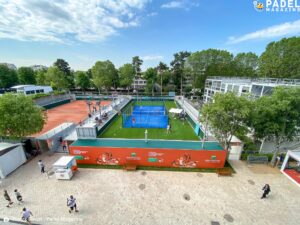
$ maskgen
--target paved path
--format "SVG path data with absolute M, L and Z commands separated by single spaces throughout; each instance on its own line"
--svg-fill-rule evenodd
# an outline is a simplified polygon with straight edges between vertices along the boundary
M 21 167 L 1 183 L 0 210 L 0 218 L 8 218 L 20 221 L 20 214 L 23 206 L 29 208 L 33 213 L 33 222 L 39 224 L 60 225 L 64 224 L 97 225 L 122 224 L 135 225 L 152 225 L 156 224 L 167 225 L 206 225 L 210 225 L 212 221 L 222 224 L 251 225 L 298 225 L 300 220 L 299 208 L 300 204 L 300 189 L 277 170 L 261 165 L 248 166 L 240 161 L 232 163 L 237 172 L 233 177 L 220 177 L 212 173 L 194 173 L 147 171 L 127 172 L 119 170 L 87 169 L 81 169 L 71 181 L 57 181 L 54 177 L 48 178 L 40 174 L 37 165 L 38 158 L 42 158 L 47 166 L 51 164 L 62 155 L 56 154 L 50 157 L 45 154 Z M 19 189 L 25 201 L 24 205 L 14 204 L 13 208 L 6 208 L 2 193 L 5 187 L 14 199 L 13 191 L 15 188 Z M 66 205 L 66 199 L 71 193 L 78 199 L 79 214 L 69 214 Z M 267 199 L 261 200 L 260 197 L 262 193 L 261 189 L 265 182 L 269 183 L 272 191 Z

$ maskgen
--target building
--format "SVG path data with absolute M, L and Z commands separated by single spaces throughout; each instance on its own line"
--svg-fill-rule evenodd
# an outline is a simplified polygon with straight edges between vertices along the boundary
M 31 68 L 35 71 L 43 70 L 47 70 L 49 68 L 47 66 L 39 65 L 32 65 Z
M 134 81 L 133 79 L 133 83 L 131 87 L 135 90 L 144 90 L 146 86 L 147 82 L 147 80 L 143 79 L 139 76 L 135 76 Z
M 18 86 L 14 86 L 10 88 L 14 90 L 18 93 L 22 93 L 26 95 L 42 93 L 49 93 L 53 91 L 52 87 L 50 86 L 44 86 L 28 85 L 16 85 Z
M 212 101 L 213 95 L 218 92 L 225 93 L 231 91 L 236 93 L 240 96 L 243 94 L 250 94 L 252 97 L 257 98 L 262 97 L 260 96 L 271 94 L 274 87 L 281 86 L 300 86 L 300 79 L 288 79 L 266 78 L 251 78 L 229 77 L 208 77 L 206 80 L 204 94 L 203 99 L 204 103 Z
M 8 67 L 10 69 L 17 70 L 17 68 L 14 64 L 6 63 L 0 63 L 0 65 L 4 65 Z

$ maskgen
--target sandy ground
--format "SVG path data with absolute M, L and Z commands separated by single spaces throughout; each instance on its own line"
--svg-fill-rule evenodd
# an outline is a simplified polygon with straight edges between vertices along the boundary
M 201 173 L 144 171 L 129 172 L 118 170 L 90 169 L 81 169 L 71 181 L 57 181 L 54 176 L 48 179 L 45 175 L 40 174 L 37 164 L 38 159 L 42 158 L 48 167 L 62 155 L 58 154 L 50 156 L 44 154 L 21 167 L 2 182 L 1 186 L 0 211 L 0 218 L 8 218 L 20 221 L 21 209 L 25 206 L 31 210 L 34 216 L 32 219 L 35 224 L 61 225 L 65 224 L 96 225 L 122 224 L 135 225 L 152 225 L 156 224 L 167 225 L 193 225 L 212 224 L 212 221 L 222 224 L 253 225 L 298 225 L 300 220 L 300 188 L 275 169 L 263 165 L 254 165 L 249 167 L 241 161 L 231 163 L 237 172 L 233 177 L 219 177 L 213 173 Z M 23 205 L 14 204 L 11 208 L 5 208 L 6 203 L 3 197 L 3 189 L 7 189 L 13 199 L 15 199 L 13 192 L 15 188 L 19 189 L 25 201 Z M 70 194 L 74 195 L 78 202 L 79 213 L 69 214 L 66 204 L 66 199 Z M 267 182 L 271 187 L 271 193 L 267 199 L 260 199 L 262 193 L 261 188 Z M 184 194 L 188 195 L 189 201 L 184 198 Z

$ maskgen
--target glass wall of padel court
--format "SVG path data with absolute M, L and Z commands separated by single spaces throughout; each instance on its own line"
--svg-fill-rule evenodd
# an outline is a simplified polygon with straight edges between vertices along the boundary
M 166 128 L 169 122 L 168 111 L 164 101 L 141 101 L 133 100 L 129 105 L 122 110 L 122 124 L 124 128 Z

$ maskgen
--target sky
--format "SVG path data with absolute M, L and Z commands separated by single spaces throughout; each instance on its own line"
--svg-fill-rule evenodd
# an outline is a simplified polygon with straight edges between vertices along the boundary
M 18 66 L 42 65 L 51 66 L 57 58 L 64 58 L 74 70 L 86 70 L 92 67 L 96 61 L 109 60 L 113 62 L 117 68 L 126 63 L 130 63 L 133 56 L 140 56 L 143 60 L 143 69 L 156 65 L 161 61 L 169 64 L 175 52 L 182 51 L 194 52 L 210 48 L 214 48 L 227 50 L 234 54 L 252 51 L 259 55 L 264 51 L 267 44 L 272 41 L 276 41 L 282 38 L 300 35 L 300 1 L 290 0 L 294 5 L 289 5 L 297 11 L 279 12 L 267 12 L 265 8 L 276 9 L 276 0 L 259 0 L 265 7 L 261 10 L 256 9 L 257 2 L 250 0 L 149 0 L 0 0 L 0 62 L 12 63 Z

